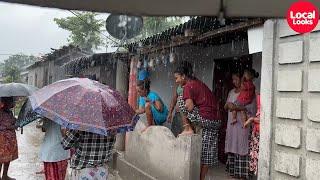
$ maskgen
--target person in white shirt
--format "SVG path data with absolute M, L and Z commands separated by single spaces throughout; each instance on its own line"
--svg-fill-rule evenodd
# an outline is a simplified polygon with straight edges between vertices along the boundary
M 61 126 L 52 121 L 48 119 L 44 119 L 43 126 L 44 131 L 45 129 L 45 136 L 40 148 L 40 160 L 44 162 L 44 172 L 46 180 L 65 180 L 68 164 L 68 159 L 70 159 L 70 151 L 68 150 L 64 150 L 62 146 L 61 141 L 63 138 L 61 128 Z

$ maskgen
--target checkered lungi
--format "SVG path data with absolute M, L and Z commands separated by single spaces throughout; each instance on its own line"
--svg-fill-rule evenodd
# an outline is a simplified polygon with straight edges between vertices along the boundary
M 186 114 L 187 118 L 191 123 L 200 125 L 202 129 L 202 145 L 201 160 L 201 164 L 206 165 L 213 166 L 217 166 L 219 162 L 218 159 L 218 139 L 219 131 L 221 124 L 221 120 L 209 120 L 202 118 L 197 107 L 196 106 L 192 112 L 187 111 L 185 107 L 185 102 L 182 97 L 183 96 L 179 96 L 178 99 L 178 103 L 180 110 L 182 113 Z
M 226 166 L 226 170 L 229 174 L 231 176 L 235 178 L 245 179 L 249 179 L 250 175 L 249 165 L 250 159 L 248 155 L 242 155 L 230 153 L 228 155 Z
M 217 166 L 219 162 L 218 159 L 218 141 L 219 129 L 221 124 L 221 120 L 211 120 L 201 119 L 202 131 L 202 145 L 201 162 L 202 164 L 212 166 Z

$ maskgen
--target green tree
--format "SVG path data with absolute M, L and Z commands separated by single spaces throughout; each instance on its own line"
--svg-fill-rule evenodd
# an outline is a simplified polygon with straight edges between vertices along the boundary
M 11 56 L 3 62 L 1 66 L 3 67 L 1 71 L 3 74 L 5 81 L 5 82 L 9 83 L 10 82 L 19 82 L 20 80 L 20 74 L 26 67 L 27 66 L 35 62 L 36 61 L 36 57 L 34 56 L 30 56 L 22 54 L 17 54 Z
M 4 81 L 6 83 L 16 82 L 20 82 L 20 76 L 21 70 L 16 66 L 11 66 L 7 68 L 5 68 L 4 73 L 5 76 Z
M 100 31 L 103 26 L 104 28 L 104 21 L 96 18 L 97 14 L 96 13 L 88 12 L 76 12 L 77 16 L 72 16 L 64 18 L 55 18 L 54 20 L 59 27 L 66 30 L 71 32 L 70 37 L 69 35 L 68 41 L 72 44 L 78 46 L 83 49 L 92 53 L 93 49 L 97 49 L 99 46 L 104 44 L 104 41 L 101 35 Z
M 183 17 L 144 17 L 144 26 L 142 30 L 142 38 L 143 38 L 159 33 L 177 25 L 181 24 L 183 21 Z

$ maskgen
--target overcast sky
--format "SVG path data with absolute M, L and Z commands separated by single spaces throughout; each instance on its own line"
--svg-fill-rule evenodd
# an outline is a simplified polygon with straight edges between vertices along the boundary
M 13 4 L 11 4 L 0 2 L 0 60 L 1 61 L 9 57 L 1 54 L 11 54 L 22 53 L 30 55 L 39 55 L 47 53 L 51 51 L 50 48 L 58 48 L 62 46 L 68 44 L 67 39 L 69 32 L 59 28 L 52 19 L 64 17 L 73 16 L 69 11 L 37 7 Z M 100 18 L 105 18 L 109 15 L 105 14 L 98 17 Z M 102 48 L 99 52 L 104 50 Z

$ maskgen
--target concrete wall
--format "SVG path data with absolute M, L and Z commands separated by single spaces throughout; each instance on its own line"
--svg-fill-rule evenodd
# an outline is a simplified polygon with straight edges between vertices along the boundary
M 143 115 L 142 118 L 138 123 L 135 131 L 129 133 L 129 140 L 126 149 L 125 156 L 125 160 L 149 176 L 159 180 L 195 180 L 199 178 L 200 170 L 201 140 L 201 135 L 183 136 L 176 138 L 169 129 L 163 126 L 155 126 L 151 127 L 145 132 L 141 134 L 141 130 L 145 125 L 145 118 Z M 125 175 L 127 169 L 120 169 L 119 175 L 125 180 L 137 179 L 133 176 L 129 177 Z
M 102 66 L 100 69 L 100 82 L 103 82 L 101 83 L 106 84 L 112 87 L 112 88 L 116 88 L 116 81 L 117 69 L 117 65 L 115 62 L 115 65 L 110 65 Z
M 38 66 L 33 68 L 29 70 L 28 77 L 28 84 L 35 86 L 39 88 L 43 87 L 44 85 L 43 79 L 44 71 L 44 65 L 40 65 Z
M 86 55 L 81 52 L 71 50 L 70 53 L 57 59 L 43 62 L 37 66 L 30 69 L 29 68 L 28 79 L 28 84 L 36 86 L 40 88 L 49 84 L 66 78 L 64 69 L 62 65 L 76 58 Z M 37 77 L 37 83 L 36 80 L 36 75 Z
M 320 31 L 315 31 L 309 34 L 299 35 L 291 30 L 288 26 L 286 20 L 270 20 L 265 23 L 264 41 L 262 67 L 262 108 L 261 131 L 261 138 L 259 164 L 259 179 L 293 179 L 314 180 L 319 179 L 320 173 L 320 115 L 319 111 L 320 99 Z
M 109 65 L 104 65 L 106 66 L 100 66 L 90 67 L 86 69 L 81 70 L 79 74 L 86 76 L 89 76 L 96 75 L 96 77 L 99 81 L 100 82 L 107 85 L 111 86 L 112 88 L 116 88 L 116 74 L 117 70 L 116 66 L 114 69 L 113 67 Z

